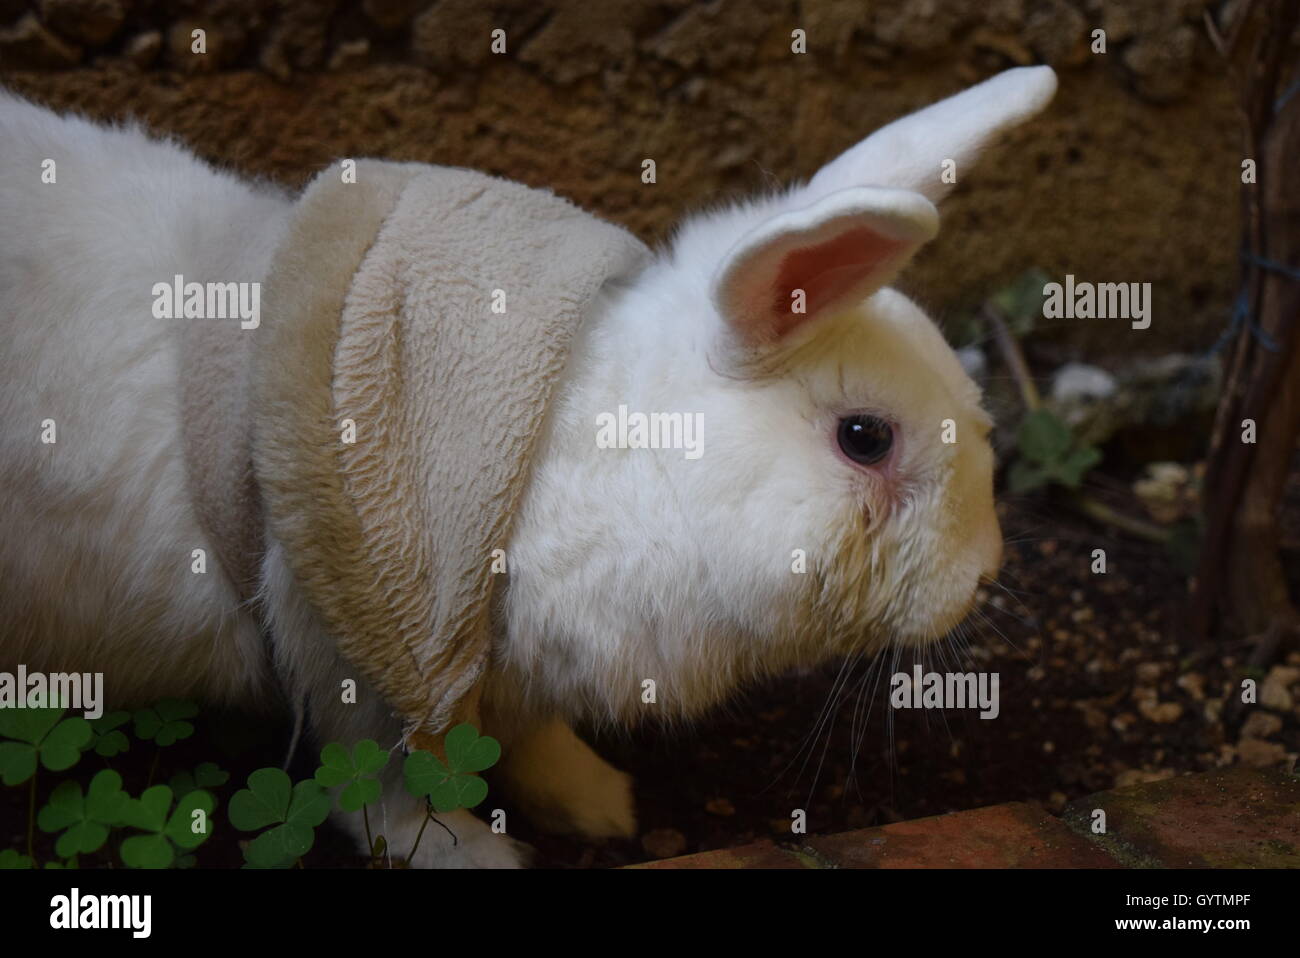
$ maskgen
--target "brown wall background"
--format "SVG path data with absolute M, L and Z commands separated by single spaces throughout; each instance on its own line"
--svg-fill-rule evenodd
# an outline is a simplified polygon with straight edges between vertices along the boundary
M 1148 335 L 1124 338 L 1124 351 L 1205 347 L 1223 327 L 1235 279 L 1241 138 L 1229 81 L 1201 23 L 1205 0 L 716 0 L 542 0 L 354 0 L 0 0 L 0 84 L 47 105 L 105 119 L 139 116 L 151 129 L 178 137 L 212 162 L 295 186 L 338 157 L 365 156 L 472 166 L 562 193 L 652 239 L 663 237 L 683 212 L 726 196 L 806 175 L 882 123 L 1013 65 L 1046 62 L 1059 69 L 1062 88 L 1048 115 L 1017 133 L 967 176 L 944 208 L 943 233 L 900 284 L 943 319 L 955 319 L 1028 266 L 1092 281 L 1150 281 L 1154 288 L 1155 317 Z M 1105 354 L 1114 332 L 1080 319 L 1052 333 L 1095 357 Z M 639 164 L 648 156 L 658 163 L 658 183 L 642 185 Z M 1090 32 L 1100 26 L 1108 35 L 1105 55 L 1089 52 Z M 208 54 L 190 53 L 190 30 L 207 30 Z M 490 31 L 506 30 L 508 54 L 490 53 Z M 807 54 L 789 50 L 794 28 L 807 30 Z

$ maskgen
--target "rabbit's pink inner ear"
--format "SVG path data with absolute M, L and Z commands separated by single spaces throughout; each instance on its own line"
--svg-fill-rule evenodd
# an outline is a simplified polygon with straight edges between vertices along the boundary
M 781 260 L 777 270 L 773 292 L 771 332 L 776 338 L 783 336 L 856 288 L 868 288 L 873 274 L 901 252 L 902 243 L 864 226 L 843 232 L 829 240 L 789 252 Z M 804 313 L 795 312 L 797 290 L 803 290 Z
M 711 299 L 737 339 L 751 346 L 773 343 L 842 307 L 853 306 L 887 284 L 918 248 L 937 234 L 939 216 L 933 205 L 920 194 L 888 189 L 862 187 L 840 191 L 806 208 L 783 211 L 744 236 L 726 256 L 712 280 Z

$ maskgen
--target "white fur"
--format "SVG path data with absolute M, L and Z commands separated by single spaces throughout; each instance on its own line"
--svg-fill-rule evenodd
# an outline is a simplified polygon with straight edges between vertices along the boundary
M 507 750 L 501 773 L 523 808 L 551 827 L 593 836 L 628 835 L 636 829 L 629 781 L 578 740 L 558 718 L 620 721 L 689 714 L 718 701 L 746 679 L 892 640 L 921 643 L 942 634 L 966 612 L 979 576 L 995 571 L 1001 543 L 991 497 L 992 462 L 978 393 L 932 323 L 909 300 L 880 286 L 933 231 L 924 199 L 859 186 L 903 187 L 937 200 L 943 192 L 936 158 L 956 157 L 961 171 L 993 134 L 1044 105 L 1055 79 L 1044 69 L 1011 72 L 967 93 L 955 121 L 950 101 L 893 125 L 839 159 L 807 187 L 694 218 L 632 287 L 606 289 L 571 358 L 507 552 L 512 570 L 483 714 Z M 280 191 L 244 183 L 134 129 L 107 129 L 0 95 L 0 610 L 2 662 L 49 670 L 104 671 L 111 701 L 125 705 L 177 694 L 262 708 L 281 690 L 307 707 L 316 740 L 399 742 L 400 722 L 364 687 L 357 706 L 338 705 L 339 681 L 353 677 L 294 582 L 281 546 L 272 539 L 262 568 L 266 623 L 259 623 L 220 574 L 192 575 L 189 552 L 207 544 L 187 493 L 180 439 L 176 321 L 151 318 L 149 290 L 175 273 L 261 279 L 293 205 Z M 913 246 L 852 286 L 861 300 L 824 310 L 777 343 L 764 343 L 715 291 L 719 276 L 735 275 L 761 292 L 767 261 L 779 261 L 800 229 L 821 237 L 834 216 L 908 234 Z M 707 452 L 696 461 L 674 450 L 597 449 L 594 417 L 622 405 L 645 412 L 703 413 Z M 518 864 L 521 848 L 463 811 L 445 819 L 459 841 L 430 826 L 417 864 L 462 867 Z M 898 427 L 898 454 L 887 471 L 857 468 L 836 451 L 837 418 L 862 410 L 887 417 Z M 398 786 L 395 760 L 381 817 L 395 853 L 408 847 L 425 814 Z M 44 158 L 57 160 L 57 185 L 39 182 Z M 57 422 L 57 445 L 38 442 L 44 419 Z M 791 573 L 793 549 L 807 552 L 809 575 Z M 957 423 L 957 444 L 938 441 L 944 419 Z M 656 682 L 657 704 L 640 700 L 646 679 Z
M 137 129 L 109 130 L 75 118 L 62 118 L 12 97 L 0 96 L 0 362 L 4 380 L 0 389 L 0 622 L 5 631 L 3 661 L 104 672 L 110 695 L 127 700 L 155 696 L 160 688 L 232 703 L 263 697 L 273 688 L 255 621 L 240 612 L 236 590 L 220 576 L 191 574 L 189 552 L 204 543 L 186 487 L 181 448 L 175 323 L 152 318 L 151 282 L 184 270 L 220 276 L 258 274 L 276 244 L 291 204 L 286 196 L 215 172 L 175 145 L 152 141 Z M 57 443 L 40 443 L 41 422 L 55 420 Z M 42 160 L 56 161 L 56 184 L 41 183 Z

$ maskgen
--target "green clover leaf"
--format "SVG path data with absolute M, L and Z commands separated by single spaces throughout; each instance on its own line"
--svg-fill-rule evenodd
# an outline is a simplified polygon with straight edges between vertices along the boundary
M 154 834 L 132 836 L 123 841 L 120 850 L 122 861 L 129 866 L 135 868 L 155 870 L 169 868 L 174 860 L 174 848 L 164 835 Z
M 132 719 L 131 713 L 126 711 L 109 712 L 97 719 L 89 721 L 95 736 L 93 747 L 96 754 L 107 758 L 126 752 L 129 748 L 129 740 L 126 735 L 120 728 Z
M 448 812 L 461 808 L 473 808 L 486 798 L 488 791 L 487 783 L 481 778 L 473 775 L 454 775 L 429 793 L 429 800 L 437 812 Z
M 251 866 L 259 868 L 287 867 L 310 850 L 314 843 L 315 830 L 328 816 L 332 804 L 328 792 L 311 779 L 295 785 L 284 823 L 262 833 L 249 844 L 244 856 Z
M 140 710 L 135 713 L 135 734 L 141 739 L 154 741 L 156 745 L 163 747 L 169 746 L 177 741 L 188 738 L 194 733 L 194 726 L 186 720 L 198 715 L 198 707 L 192 702 L 174 699 L 166 699 L 159 702 L 152 708 Z
M 79 864 L 76 856 L 72 856 L 71 858 L 63 862 L 54 861 L 46 862 L 43 867 L 47 870 L 75 870 L 79 869 Z
M 1028 413 L 1020 425 L 1017 440 L 1020 451 L 1030 461 L 1044 465 L 1056 463 L 1063 459 L 1073 443 L 1073 438 L 1069 428 L 1058 416 L 1044 408 L 1038 408 Z
M 36 745 L 56 725 L 64 710 L 60 708 L 7 708 L 0 710 L 0 736 Z
M 215 806 L 215 799 L 210 793 L 203 790 L 194 790 L 179 798 L 176 807 L 162 832 L 179 848 L 188 851 L 193 850 L 206 841 L 212 832 L 210 819 Z M 196 811 L 202 811 L 202 816 L 195 815 Z
M 78 762 L 82 751 L 92 740 L 93 732 L 85 718 L 73 717 L 64 720 L 54 727 L 39 745 L 41 761 L 46 768 L 53 771 L 62 771 L 70 768 Z
M 0 744 L 0 782 L 6 785 L 16 785 L 25 782 L 35 772 L 37 765 L 37 750 L 30 745 L 24 743 L 4 742 Z
M 203 843 L 211 835 L 210 816 L 215 807 L 215 799 L 210 793 L 200 790 L 192 791 L 179 800 L 169 816 L 174 794 L 169 786 L 159 785 L 146 790 L 139 799 L 129 801 L 122 815 L 123 823 L 149 834 L 133 836 L 122 842 L 121 853 L 123 862 L 132 867 L 148 869 L 168 868 L 176 861 L 176 848 L 188 851 Z M 202 821 L 203 827 L 196 832 L 193 825 Z M 194 813 L 199 810 L 204 814 L 197 819 Z
M 314 780 L 324 787 L 346 786 L 338 796 L 339 806 L 343 811 L 354 812 L 377 801 L 381 791 L 381 783 L 375 775 L 386 766 L 391 754 L 381 749 L 374 740 L 363 740 L 355 745 L 350 756 L 342 745 L 335 743 L 328 744 L 321 752 L 321 766 L 316 771 Z
M 110 827 L 119 823 L 125 811 L 128 797 L 121 789 L 122 779 L 115 771 L 102 770 L 91 781 L 87 793 L 83 796 L 80 784 L 74 781 L 64 782 L 54 789 L 47 804 L 38 813 L 37 824 L 45 832 L 63 831 L 56 843 L 55 851 L 62 858 L 68 859 L 79 853 L 91 853 L 100 849 L 107 840 Z
M 310 829 L 320 825 L 328 816 L 332 805 L 328 793 L 316 783 L 309 780 L 296 784 L 293 795 L 284 824 Z
M 483 771 L 495 764 L 501 756 L 501 746 L 497 740 L 489 736 L 480 736 L 477 729 L 470 723 L 462 723 L 451 729 L 446 735 L 445 744 L 448 763 L 452 771 L 457 774 Z
M 230 799 L 227 816 L 236 828 L 243 831 L 255 831 L 272 824 L 284 822 L 292 796 L 292 786 L 288 775 L 279 769 L 266 768 L 255 771 L 248 776 L 248 788 L 239 791 Z
M 174 775 L 169 782 L 175 795 L 178 800 L 196 789 L 218 788 L 229 780 L 229 773 L 219 768 L 215 763 L 205 762 L 196 767 L 193 772 L 181 771 Z
M 1079 442 L 1065 422 L 1046 408 L 1038 408 L 1027 414 L 1021 424 L 1018 434 L 1020 456 L 1010 466 L 1007 476 L 1010 491 L 1018 494 L 1042 487 L 1054 482 L 1072 489 L 1079 488 L 1086 473 L 1101 461 L 1102 455 L 1095 447 Z
M 410 794 L 427 798 L 436 811 L 443 813 L 458 809 L 475 807 L 486 798 L 488 791 L 485 780 L 472 773 L 484 770 L 497 762 L 501 752 L 499 741 L 487 736 L 481 736 L 472 724 L 462 723 L 448 732 L 444 741 L 448 760 L 445 764 L 430 752 L 419 750 L 411 752 L 404 763 L 405 786 Z
M 253 831 L 269 825 L 273 826 L 252 840 L 244 851 L 249 866 L 257 868 L 287 867 L 311 848 L 314 842 L 314 828 L 322 823 L 328 815 L 331 805 L 330 796 L 318 782 L 310 779 L 291 787 L 289 776 L 279 769 L 268 768 L 255 771 L 248 778 L 249 788 L 238 792 L 229 800 L 228 815 L 233 825 L 243 831 Z
M 1089 445 L 1080 445 L 1072 449 L 1060 462 L 1056 471 L 1056 478 L 1070 488 L 1078 488 L 1082 481 L 1083 476 L 1103 459 L 1100 451 Z
M 71 717 L 60 721 L 64 709 L 0 708 L 0 736 L 14 741 L 0 742 L 0 780 L 6 785 L 22 784 L 35 773 L 38 762 L 50 771 L 63 771 L 74 766 L 93 737 L 93 729 L 83 717 Z
M 1007 474 L 1009 490 L 1014 494 L 1018 495 L 1040 488 L 1048 483 L 1050 476 L 1046 470 L 1024 459 L 1016 459 L 1010 466 Z
M 306 829 L 279 825 L 260 834 L 251 841 L 244 850 L 245 859 L 248 867 L 270 869 L 291 867 L 297 859 L 308 852 L 314 843 L 314 832 L 311 828 Z
M 35 867 L 31 858 L 25 854 L 20 853 L 13 849 L 0 850 L 0 870 L 13 869 L 29 869 Z
M 405 785 L 409 794 L 419 797 L 429 795 L 432 790 L 445 782 L 452 774 L 449 768 L 433 754 L 424 750 L 414 750 L 407 755 L 403 768 Z
M 170 807 L 173 795 L 170 788 L 165 785 L 158 785 L 150 788 L 141 794 L 139 798 L 130 800 L 121 812 L 121 824 L 151 832 L 160 832 L 165 825 L 167 812 Z

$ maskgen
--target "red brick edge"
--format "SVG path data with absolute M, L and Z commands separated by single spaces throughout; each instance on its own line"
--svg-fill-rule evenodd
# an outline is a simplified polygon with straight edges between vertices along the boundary
M 767 840 L 736 848 L 715 850 L 628 867 L 657 869 L 732 868 L 1114 868 L 1119 867 L 1300 868 L 1300 777 L 1279 770 L 1233 769 L 1195 774 L 1094 794 L 1071 803 L 1059 819 L 1031 805 L 1015 802 L 827 836 L 797 836 L 780 844 Z

